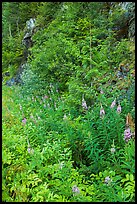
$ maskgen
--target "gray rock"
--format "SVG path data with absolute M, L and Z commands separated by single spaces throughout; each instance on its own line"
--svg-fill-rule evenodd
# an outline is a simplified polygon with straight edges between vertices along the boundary
M 28 30 L 32 32 L 32 31 L 35 27 L 35 22 L 36 22 L 35 18 L 29 18 L 31 19 L 27 21 L 26 24 Z
M 23 40 L 30 38 L 31 38 L 32 34 L 28 32 L 27 32 L 24 37 Z

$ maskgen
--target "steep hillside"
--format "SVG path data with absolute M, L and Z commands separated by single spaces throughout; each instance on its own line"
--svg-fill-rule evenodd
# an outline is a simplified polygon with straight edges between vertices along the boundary
M 2 2 L 2 22 L 3 26 L 2 35 L 3 40 L 2 55 L 2 139 L 2 201 L 7 202 L 103 202 L 135 202 L 135 196 L 135 41 L 135 2 Z

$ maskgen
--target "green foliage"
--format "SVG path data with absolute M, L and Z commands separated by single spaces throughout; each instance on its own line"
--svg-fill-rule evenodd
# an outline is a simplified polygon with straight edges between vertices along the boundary
M 99 117 L 99 106 L 97 105 L 92 109 L 84 113 L 80 112 L 76 116 L 76 111 L 69 107 L 60 97 L 56 87 L 51 84 L 46 87 L 47 91 L 44 98 L 40 95 L 34 95 L 37 93 L 29 91 L 32 94 L 24 94 L 21 87 L 8 89 L 3 86 L 5 94 L 3 100 L 3 147 L 3 201 L 45 201 L 49 202 L 56 201 L 84 201 L 109 201 L 113 200 L 118 201 L 129 201 L 134 200 L 134 179 L 126 184 L 124 179 L 126 174 L 130 172 L 134 176 L 134 141 L 130 141 L 126 145 L 123 140 L 124 122 L 121 115 L 116 112 L 116 108 L 110 110 L 110 105 L 112 101 L 107 99 L 101 95 L 100 99 L 105 109 L 106 114 L 103 119 Z M 104 179 L 109 175 L 113 182 L 108 186 L 104 183 Z M 76 194 L 72 192 L 72 187 L 76 185 L 80 190 L 80 194 Z M 116 150 L 113 155 L 110 151 L 113 146 Z M 23 124 L 22 118 L 27 118 L 26 124 Z M 25 86 L 29 88 L 26 77 Z M 17 98 L 15 94 L 20 93 Z M 90 178 L 91 174 L 96 176 Z M 104 169 L 111 169 L 109 171 Z M 8 99 L 6 102 L 6 96 Z M 8 109 L 8 115 L 6 112 Z M 110 196 L 110 190 L 112 193 Z
M 3 74 L 9 71 L 11 76 L 14 76 L 21 63 L 25 64 L 24 69 L 21 75 L 22 82 L 21 86 L 15 85 L 10 87 L 3 85 L 2 96 L 2 131 L 3 135 L 2 142 L 2 202 L 103 202 L 135 202 L 135 151 L 134 126 L 135 116 L 134 63 L 134 43 L 130 41 L 124 36 L 119 36 L 117 29 L 127 22 L 126 12 L 122 8 L 119 3 L 113 2 L 51 2 L 20 2 L 3 2 L 3 43 L 2 58 Z M 36 31 L 32 37 L 33 45 L 27 52 L 31 53 L 26 62 L 24 58 L 24 48 L 22 41 L 25 30 L 25 22 L 31 18 L 36 18 Z M 125 142 L 124 135 L 128 113 L 130 113 L 133 119 L 132 124 L 132 136 L 128 142 Z M 126 70 L 120 79 L 117 75 L 122 63 Z M 116 111 L 119 104 L 121 107 L 121 112 Z M 114 101 L 117 103 L 112 108 L 111 106 Z M 5 76 L 5 81 L 9 78 Z

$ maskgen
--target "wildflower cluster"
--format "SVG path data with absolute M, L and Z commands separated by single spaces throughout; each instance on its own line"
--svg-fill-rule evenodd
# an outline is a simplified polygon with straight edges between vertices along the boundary
M 105 114 L 105 111 L 102 105 L 101 106 L 100 113 L 100 117 L 103 118 Z M 116 106 L 116 99 L 114 99 L 114 101 L 112 103 L 110 107 L 111 109 L 114 108 L 115 104 Z M 121 105 L 119 104 L 117 108 L 117 111 L 120 115 L 121 111 Z

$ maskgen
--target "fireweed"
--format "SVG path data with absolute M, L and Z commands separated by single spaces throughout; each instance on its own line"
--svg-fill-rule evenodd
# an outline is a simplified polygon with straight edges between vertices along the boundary
M 82 101 L 82 106 L 86 111 L 88 108 L 86 102 L 83 96 Z
M 103 90 L 101 88 L 100 93 L 103 94 L 104 94 Z
M 101 104 L 100 115 L 100 117 L 103 118 L 105 114 L 104 108 L 103 108 Z
M 116 103 L 116 99 L 115 98 L 110 107 L 111 108 L 113 108 L 114 107 Z
M 27 120 L 25 117 L 22 121 L 23 125 L 25 125 Z
M 127 143 L 131 138 L 131 134 L 132 136 L 130 128 L 127 128 L 124 132 L 124 139 Z
M 117 108 L 117 112 L 120 113 L 121 113 L 121 108 L 120 103 Z

